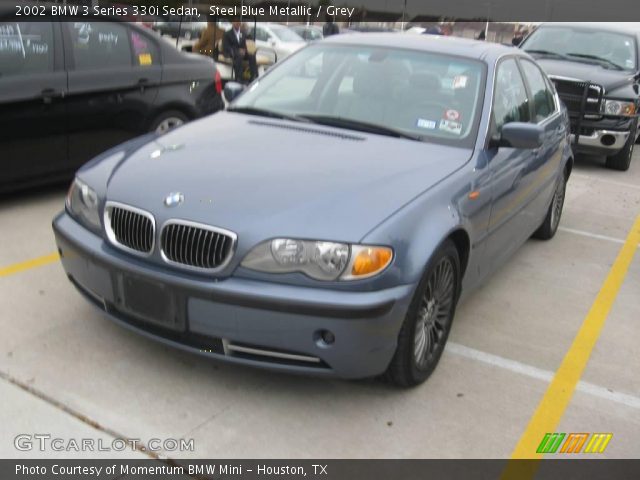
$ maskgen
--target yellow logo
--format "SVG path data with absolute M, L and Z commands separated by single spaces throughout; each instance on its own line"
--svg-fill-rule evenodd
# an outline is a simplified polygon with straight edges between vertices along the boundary
M 612 433 L 568 433 L 546 433 L 536 451 L 538 453 L 547 453 L 551 454 L 558 453 L 603 453 L 612 437 Z

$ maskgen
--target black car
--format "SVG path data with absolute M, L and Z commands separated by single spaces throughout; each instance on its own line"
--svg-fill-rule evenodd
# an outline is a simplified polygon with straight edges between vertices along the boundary
M 213 60 L 201 55 L 183 53 L 151 31 L 134 24 L 83 18 L 61 22 L 53 21 L 17 22 L 0 14 L 0 160 L 2 164 L 0 191 L 15 190 L 30 185 L 51 182 L 70 177 L 79 166 L 102 151 L 131 138 L 152 131 L 160 133 L 189 120 L 218 111 L 224 107 L 221 95 L 221 81 Z
M 632 28 L 621 23 L 556 23 L 542 24 L 519 46 L 535 57 L 554 83 L 559 95 L 569 110 L 574 151 L 606 156 L 606 166 L 613 169 L 625 171 L 629 168 L 634 146 L 639 134 L 639 122 L 638 118 L 640 78 L 640 34 Z

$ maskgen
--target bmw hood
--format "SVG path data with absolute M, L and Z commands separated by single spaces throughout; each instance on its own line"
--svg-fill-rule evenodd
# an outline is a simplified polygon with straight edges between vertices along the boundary
M 145 144 L 111 168 L 106 188 L 106 198 L 150 211 L 160 224 L 172 217 L 221 227 L 235 232 L 242 239 L 254 241 L 281 236 L 358 242 L 367 232 L 408 202 L 465 164 L 471 158 L 472 150 L 444 146 L 326 127 L 224 112 L 189 124 Z M 164 201 L 173 194 L 171 201 Z

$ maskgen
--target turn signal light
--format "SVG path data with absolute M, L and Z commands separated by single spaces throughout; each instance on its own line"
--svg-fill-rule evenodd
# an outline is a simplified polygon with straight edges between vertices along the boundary
M 393 254 L 391 248 L 381 247 L 365 247 L 356 253 L 352 263 L 351 276 L 358 277 L 369 276 L 382 270 L 388 266 L 391 261 Z

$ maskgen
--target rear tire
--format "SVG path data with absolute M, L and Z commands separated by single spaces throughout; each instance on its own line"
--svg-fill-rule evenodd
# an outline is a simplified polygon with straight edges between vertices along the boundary
M 399 333 L 397 349 L 386 373 L 387 379 L 400 387 L 411 387 L 422 383 L 431 375 L 438 363 L 449 335 L 459 294 L 460 282 L 460 266 L 459 255 L 454 243 L 447 239 L 433 255 L 417 288 L 403 324 Z
M 170 110 L 162 113 L 155 118 L 151 124 L 150 129 L 151 132 L 155 132 L 161 135 L 188 122 L 188 117 L 182 112 L 175 110 Z
M 556 187 L 550 206 L 543 222 L 536 232 L 535 231 L 532 237 L 543 240 L 548 240 L 554 237 L 557 231 L 561 218 L 565 197 L 567 180 L 567 176 L 564 172 L 557 180 Z
M 626 171 L 629 169 L 636 140 L 635 135 L 637 130 L 635 125 L 631 128 L 631 133 L 624 147 L 616 154 L 606 158 L 606 167 L 615 170 L 622 171 Z

